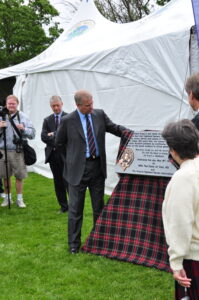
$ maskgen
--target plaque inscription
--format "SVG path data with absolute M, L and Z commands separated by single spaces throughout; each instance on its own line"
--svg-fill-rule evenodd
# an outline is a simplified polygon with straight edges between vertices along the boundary
M 118 161 L 116 165 L 116 172 L 119 173 L 133 174 L 146 175 L 156 176 L 171 177 L 176 170 L 176 168 L 169 162 L 168 157 L 169 153 L 169 149 L 166 143 L 162 137 L 160 132 L 156 131 L 146 131 L 138 132 L 135 131 L 132 137 L 129 141 L 124 151 Z

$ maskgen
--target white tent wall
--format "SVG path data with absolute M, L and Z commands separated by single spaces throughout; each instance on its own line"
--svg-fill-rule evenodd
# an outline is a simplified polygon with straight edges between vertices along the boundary
M 197 39 L 196 30 L 195 26 L 194 26 L 191 31 L 190 48 L 190 73 L 192 74 L 198 72 L 199 72 L 199 47 Z
M 75 109 L 74 98 L 75 91 L 82 88 L 87 89 L 94 95 L 94 107 L 104 109 L 108 116 L 115 122 L 134 130 L 161 130 L 167 122 L 176 120 L 189 116 L 190 110 L 184 90 L 184 84 L 190 73 L 189 63 L 190 51 L 190 28 L 194 23 L 191 0 L 173 0 L 163 8 L 147 17 L 136 22 L 124 24 L 117 24 L 110 22 L 100 15 L 95 6 L 93 0 L 83 0 L 79 10 L 66 31 L 45 51 L 38 56 L 27 62 L 0 71 L 0 78 L 4 78 L 17 75 L 17 81 L 13 92 L 20 98 L 23 111 L 29 115 L 35 126 L 37 131 L 36 139 L 31 142 L 38 154 L 38 162 L 29 169 L 46 176 L 51 176 L 48 165 L 44 165 L 44 145 L 41 141 L 40 136 L 43 119 L 51 113 L 49 100 L 52 95 L 59 95 L 63 98 L 65 112 L 70 112 Z M 120 139 L 108 134 L 106 140 L 108 176 L 106 183 L 106 193 L 110 193 L 118 180 L 114 170 L 114 166 Z M 81 34 L 69 39 L 70 34 L 76 33 L 76 28 L 83 28 L 88 25 L 88 30 Z
M 33 171 L 49 177 L 51 176 L 48 165 L 44 165 L 44 145 L 41 141 L 40 136 L 43 118 L 51 113 L 49 105 L 49 100 L 52 95 L 57 94 L 62 97 L 64 104 L 64 110 L 70 112 L 75 109 L 73 96 L 75 91 L 80 88 L 86 88 L 90 90 L 94 97 L 94 103 L 96 108 L 103 108 L 113 121 L 123 125 L 134 130 L 155 129 L 155 130 L 162 129 L 166 122 L 178 119 L 181 104 L 181 100 L 174 97 L 132 80 L 118 76 L 93 72 L 77 71 L 58 71 L 35 74 L 28 75 L 23 86 L 23 91 L 21 96 L 23 109 L 30 117 L 36 128 L 37 134 L 35 140 L 30 142 L 37 151 L 38 157 L 37 163 L 30 169 Z M 110 194 L 116 183 L 118 178 L 114 171 L 114 167 L 119 143 L 119 139 L 107 133 L 106 143 L 107 149 L 107 163 L 108 177 L 106 183 L 106 193 Z M 187 113 L 187 104 L 184 102 L 182 111 L 185 117 Z

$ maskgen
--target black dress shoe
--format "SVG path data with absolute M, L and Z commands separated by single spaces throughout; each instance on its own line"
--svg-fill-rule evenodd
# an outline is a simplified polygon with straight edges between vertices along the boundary
M 79 249 L 74 247 L 70 248 L 70 253 L 73 254 L 77 254 L 79 251 Z

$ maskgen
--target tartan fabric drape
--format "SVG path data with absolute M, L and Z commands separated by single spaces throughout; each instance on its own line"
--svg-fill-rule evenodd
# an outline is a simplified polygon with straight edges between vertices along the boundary
M 161 211 L 163 198 L 166 186 L 170 178 L 121 174 L 119 181 L 114 190 L 108 202 L 97 221 L 95 227 L 90 234 L 85 244 L 82 249 L 83 251 L 133 263 L 157 268 L 166 271 L 170 271 L 168 259 L 167 250 L 164 234 Z M 122 137 L 118 158 L 124 148 L 129 134 Z

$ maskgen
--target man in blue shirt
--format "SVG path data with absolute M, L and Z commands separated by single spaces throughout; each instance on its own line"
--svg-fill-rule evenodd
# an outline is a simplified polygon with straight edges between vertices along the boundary
M 69 195 L 68 237 L 68 241 L 71 253 L 73 254 L 77 253 L 81 245 L 81 230 L 83 218 L 83 213 L 86 189 L 89 188 L 93 211 L 93 223 L 95 223 L 104 205 L 104 189 L 106 173 L 105 133 L 108 132 L 120 137 L 126 128 L 122 126 L 114 124 L 108 117 L 102 109 L 93 109 L 93 97 L 88 91 L 80 90 L 74 95 L 77 109 L 63 118 L 61 121 L 56 137 L 55 143 L 57 147 L 66 147 L 65 160 L 64 177 L 68 183 Z

